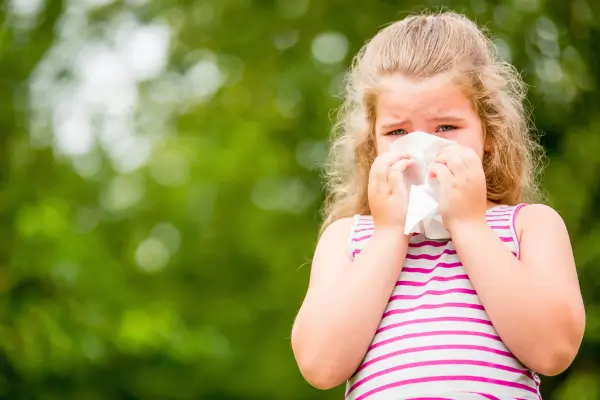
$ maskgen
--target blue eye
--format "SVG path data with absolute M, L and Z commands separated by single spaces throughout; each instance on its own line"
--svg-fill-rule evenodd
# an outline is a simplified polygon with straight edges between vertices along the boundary
M 441 132 L 447 131 L 459 129 L 455 126 L 451 125 L 442 125 L 438 127 L 437 131 L 443 131 Z
M 388 135 L 404 135 L 408 133 L 403 129 L 397 129 L 388 133 Z

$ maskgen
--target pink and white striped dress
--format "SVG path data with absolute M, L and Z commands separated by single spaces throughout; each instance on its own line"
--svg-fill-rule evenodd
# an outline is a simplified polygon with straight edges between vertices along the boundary
M 346 400 L 364 400 L 505 399 L 541 399 L 538 374 L 523 366 L 505 346 L 493 326 L 456 252 L 451 240 L 437 241 L 427 239 L 421 235 L 415 235 L 411 238 L 405 262 L 376 334 L 361 365 L 347 384 Z M 519 258 L 519 245 L 514 226 L 515 215 L 523 205 L 495 207 L 487 211 L 487 222 L 514 255 Z M 353 259 L 369 240 L 373 232 L 373 219 L 369 216 L 356 216 L 350 239 L 350 253 Z

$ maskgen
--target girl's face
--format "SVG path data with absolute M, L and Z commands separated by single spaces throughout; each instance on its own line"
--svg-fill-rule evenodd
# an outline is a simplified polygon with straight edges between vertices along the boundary
M 469 99 L 465 97 L 460 88 L 451 82 L 444 76 L 439 76 L 418 80 L 406 78 L 399 74 L 395 74 L 384 77 L 381 82 L 381 86 L 376 105 L 376 117 L 375 130 L 377 151 L 378 155 L 388 151 L 392 142 L 402 136 L 415 131 L 421 131 L 454 141 L 463 146 L 472 148 L 482 159 L 484 150 L 484 140 L 481 120 L 475 112 Z

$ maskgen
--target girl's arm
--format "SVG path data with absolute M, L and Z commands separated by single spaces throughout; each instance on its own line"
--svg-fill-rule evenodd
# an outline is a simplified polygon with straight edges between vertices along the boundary
M 308 382 L 319 389 L 328 389 L 339 385 L 351 377 L 362 361 L 375 333 L 397 280 L 407 251 L 408 237 L 404 235 L 401 228 L 376 227 L 373 236 L 352 262 L 348 254 L 348 238 L 353 225 L 351 217 L 336 221 L 327 228 L 320 239 L 315 252 L 308 291 L 294 324 L 292 332 L 292 348 L 301 372 Z
M 457 220 L 452 229 L 452 240 L 462 262 L 494 326 L 505 344 L 524 365 L 543 375 L 557 375 L 566 369 L 574 359 L 581 343 L 585 325 L 585 313 L 568 233 L 563 220 L 553 209 L 542 205 L 530 205 L 522 208 L 517 216 L 516 225 L 517 234 L 520 239 L 520 259 L 516 258 L 498 238 L 484 220 Z

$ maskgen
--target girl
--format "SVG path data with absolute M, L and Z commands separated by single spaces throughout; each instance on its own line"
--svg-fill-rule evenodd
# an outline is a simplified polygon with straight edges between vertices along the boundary
M 525 87 L 513 68 L 496 56 L 492 43 L 473 22 L 456 13 L 411 16 L 382 29 L 359 53 L 347 77 L 348 86 L 328 176 L 329 192 L 324 228 L 314 256 L 308 292 L 293 326 L 292 347 L 303 377 L 318 389 L 332 388 L 348 380 L 346 399 L 540 399 L 538 374 L 554 376 L 569 367 L 581 343 L 585 322 L 584 309 L 568 234 L 560 215 L 545 205 L 521 203 L 535 194 L 535 163 L 538 146 L 531 137 L 523 104 Z M 439 180 L 442 192 L 441 215 L 452 240 L 434 241 L 420 235 L 403 235 L 408 196 L 402 173 L 413 165 L 409 155 L 387 152 L 394 139 L 421 130 L 456 142 L 444 148 L 430 166 L 430 175 Z

